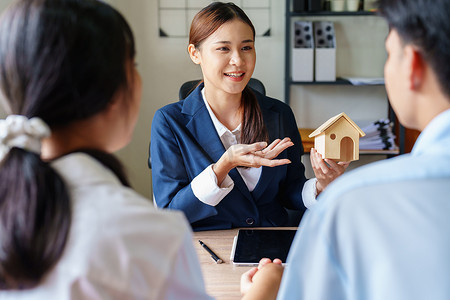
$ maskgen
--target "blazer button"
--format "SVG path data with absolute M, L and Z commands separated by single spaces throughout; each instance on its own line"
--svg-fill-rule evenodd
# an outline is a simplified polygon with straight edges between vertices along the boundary
M 248 218 L 247 217 L 246 222 L 248 225 L 253 225 L 255 221 L 254 220 L 253 218 Z

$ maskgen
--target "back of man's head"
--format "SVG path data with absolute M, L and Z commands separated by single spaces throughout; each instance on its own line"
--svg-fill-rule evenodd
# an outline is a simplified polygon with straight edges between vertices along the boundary
M 436 74 L 443 93 L 450 97 L 450 21 L 450 0 L 379 0 L 379 12 L 387 21 L 391 29 L 395 29 L 405 44 L 411 44 L 417 47 L 425 60 L 426 60 Z

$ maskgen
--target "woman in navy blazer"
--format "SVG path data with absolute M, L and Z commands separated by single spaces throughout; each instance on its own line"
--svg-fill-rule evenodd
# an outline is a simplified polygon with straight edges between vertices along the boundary
M 254 47 L 255 30 L 249 19 L 240 8 L 231 3 L 214 2 L 198 13 L 192 22 L 188 51 L 193 62 L 201 66 L 204 80 L 186 99 L 166 106 L 157 111 L 152 122 L 151 147 L 153 190 L 157 207 L 183 210 L 194 230 L 226 229 L 236 227 L 284 226 L 288 222 L 286 208 L 304 211 L 305 207 L 301 196 L 306 180 L 301 157 L 304 153 L 295 118 L 289 106 L 280 101 L 265 96 L 246 87 L 253 73 L 256 57 Z M 318 192 L 332 180 L 343 172 L 346 167 L 332 162 L 329 167 L 312 152 L 312 161 L 318 182 L 313 186 L 314 192 Z

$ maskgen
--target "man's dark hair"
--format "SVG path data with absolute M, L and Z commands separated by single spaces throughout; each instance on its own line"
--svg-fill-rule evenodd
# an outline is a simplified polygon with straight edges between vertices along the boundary
M 450 97 L 450 21 L 450 0 L 378 0 L 379 14 L 386 19 L 391 29 L 395 29 L 404 43 L 413 45 L 417 47 L 422 56 L 429 64 L 436 74 L 443 93 Z

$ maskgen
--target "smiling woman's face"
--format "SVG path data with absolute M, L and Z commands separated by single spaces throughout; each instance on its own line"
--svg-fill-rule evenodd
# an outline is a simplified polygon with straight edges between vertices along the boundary
M 192 59 L 196 64 L 200 64 L 202 70 L 205 87 L 211 90 L 218 90 L 232 94 L 237 94 L 242 92 L 252 75 L 255 67 L 256 57 L 254 42 L 253 31 L 249 25 L 237 19 L 225 23 L 211 35 L 201 43 L 200 47 L 196 49 L 193 45 L 190 45 L 189 50 Z

